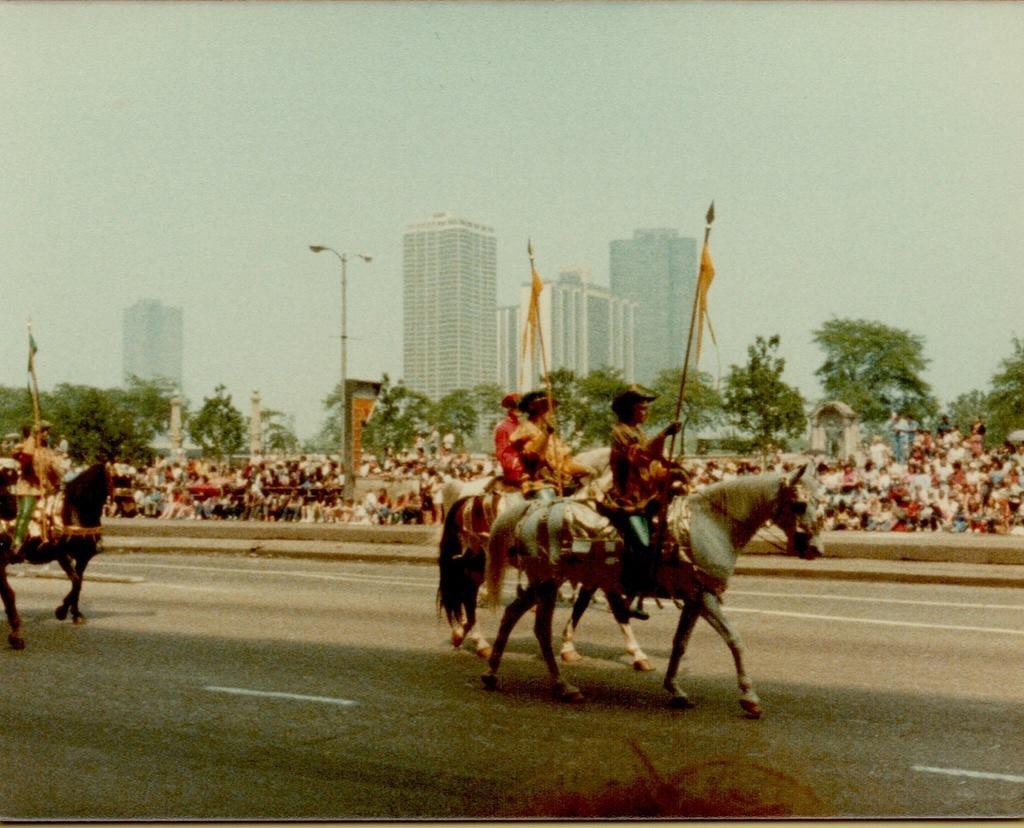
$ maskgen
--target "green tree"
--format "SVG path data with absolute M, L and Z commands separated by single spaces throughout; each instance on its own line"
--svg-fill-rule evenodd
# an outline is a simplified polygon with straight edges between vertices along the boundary
M 989 406 L 986 437 L 988 441 L 994 444 L 1001 444 L 1012 430 L 1024 428 L 1024 340 L 1013 338 L 1013 353 L 1001 362 L 1000 370 L 992 377 L 992 390 L 988 398 Z
M 130 411 L 135 429 L 150 440 L 158 434 L 166 432 L 170 426 L 171 401 L 176 391 L 174 380 L 164 379 L 146 380 L 133 375 L 128 378 L 127 387 L 122 391 L 118 390 L 114 392 L 126 409 Z M 187 405 L 183 404 L 183 417 L 186 413 Z
M 154 455 L 149 445 L 153 435 L 152 430 L 140 428 L 122 390 L 118 389 L 106 391 L 92 387 L 64 383 L 59 385 L 53 391 L 41 395 L 40 406 L 46 419 L 53 423 L 53 439 L 67 438 L 70 458 L 77 462 L 98 462 L 119 461 L 139 465 L 150 463 Z
M 187 429 L 192 439 L 209 456 L 224 458 L 241 451 L 245 444 L 246 430 L 245 421 L 241 413 L 233 404 L 231 395 L 227 394 L 225 385 L 217 385 L 214 391 L 214 396 L 205 398 L 203 404 L 197 413 L 188 419 Z
M 372 416 L 362 431 L 362 443 L 365 449 L 379 455 L 389 450 L 395 452 L 412 446 L 417 433 L 422 433 L 430 428 L 431 401 L 425 395 L 408 389 L 401 381 L 393 384 L 388 375 L 384 373 L 381 387 Z
M 460 389 L 448 393 L 430 407 L 428 416 L 431 423 L 443 434 L 450 432 L 456 437 L 456 445 L 461 446 L 474 434 L 479 419 L 479 415 L 470 392 Z
M 722 395 L 714 386 L 711 376 L 705 372 L 696 371 L 688 374 L 685 394 L 680 411 L 680 418 L 684 433 L 694 437 L 702 430 L 714 427 L 722 422 L 724 416 Z M 651 425 L 660 428 L 673 420 L 677 403 L 681 378 L 680 371 L 676 369 L 665 369 L 658 374 L 651 389 L 660 396 L 651 403 L 649 418 Z M 677 442 L 677 451 L 682 451 L 682 446 Z
M 725 409 L 731 416 L 735 426 L 750 435 L 755 450 L 765 455 L 776 447 L 785 449 L 787 437 L 794 438 L 802 435 L 806 427 L 807 420 L 804 410 L 804 401 L 799 390 L 782 382 L 785 360 L 776 355 L 780 344 L 779 336 L 775 335 L 767 339 L 758 335 L 754 344 L 748 347 L 748 362 L 746 366 L 732 365 L 726 382 Z
M 20 435 L 22 426 L 31 424 L 33 417 L 33 409 L 30 393 L 26 387 L 12 387 L 0 386 L 0 435 L 15 434 Z
M 611 409 L 611 403 L 617 393 L 623 389 L 626 384 L 619 370 L 608 367 L 603 367 L 591 372 L 577 383 L 579 408 L 578 449 L 609 445 L 615 416 Z
M 878 429 L 886 422 L 894 410 L 908 413 L 921 422 L 929 420 L 939 409 L 929 385 L 920 377 L 929 362 L 923 355 L 924 337 L 874 321 L 832 318 L 814 332 L 814 340 L 825 352 L 825 362 L 814 372 L 821 382 L 827 398 L 839 400 L 851 406 L 868 429 Z
M 987 423 L 991 420 L 990 407 L 990 395 L 980 390 L 972 390 L 972 391 L 961 394 L 947 406 L 947 413 L 951 423 L 957 427 L 964 436 L 968 435 L 972 424 L 976 416 L 980 416 Z
M 285 454 L 292 454 L 299 450 L 299 441 L 295 433 L 293 419 L 282 412 L 271 409 L 265 409 L 260 412 L 260 421 L 262 444 L 265 450 Z

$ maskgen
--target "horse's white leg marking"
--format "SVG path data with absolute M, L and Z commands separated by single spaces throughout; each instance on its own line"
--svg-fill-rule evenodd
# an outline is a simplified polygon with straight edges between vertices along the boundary
M 626 649 L 632 658 L 634 668 L 639 671 L 650 671 L 654 668 L 650 663 L 648 658 L 641 648 L 636 639 L 632 629 L 631 624 L 628 622 L 618 624 L 625 640 Z
M 751 715 L 757 717 L 761 716 L 760 701 L 749 678 L 746 673 L 743 661 L 744 647 L 742 641 L 723 614 L 719 600 L 713 593 L 705 592 L 702 595 L 702 615 L 723 639 L 732 652 L 736 668 L 738 685 L 742 692 L 740 702 L 741 706 Z
M 474 647 L 475 651 L 480 657 L 485 658 L 489 657 L 491 650 L 491 646 L 480 630 L 479 619 L 471 631 L 469 636 L 474 643 Z
M 560 656 L 562 660 L 568 662 L 580 660 L 579 654 L 575 647 L 574 641 L 575 626 L 571 615 L 564 628 L 562 635 L 562 644 L 560 652 Z

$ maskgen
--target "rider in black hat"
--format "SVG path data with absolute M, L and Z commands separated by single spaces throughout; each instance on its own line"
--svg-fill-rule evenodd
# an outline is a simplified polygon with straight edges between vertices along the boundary
M 623 564 L 623 584 L 629 594 L 641 593 L 648 589 L 657 561 L 656 551 L 651 548 L 653 537 L 653 518 L 660 510 L 663 496 L 674 486 L 678 491 L 684 478 L 681 468 L 663 458 L 665 439 L 681 430 L 681 422 L 673 421 L 649 440 L 640 427 L 647 417 L 649 404 L 657 395 L 637 385 L 631 385 L 616 395 L 611 406 L 618 420 L 612 430 L 610 461 L 613 479 L 606 503 L 609 517 L 622 536 L 625 546 Z
M 578 478 L 593 474 L 593 469 L 574 460 L 568 447 L 554 432 L 554 408 L 558 404 L 543 391 L 532 391 L 523 395 L 518 407 L 528 416 L 527 422 L 522 422 L 513 434 L 511 442 L 520 453 L 523 464 L 522 492 L 529 499 L 536 498 L 549 499 L 559 494 L 568 494 L 576 487 Z

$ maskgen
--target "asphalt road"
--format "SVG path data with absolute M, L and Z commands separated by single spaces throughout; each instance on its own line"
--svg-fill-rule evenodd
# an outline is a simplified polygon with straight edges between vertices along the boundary
M 585 617 L 576 641 L 586 660 L 566 668 L 587 699 L 573 706 L 553 701 L 528 618 L 513 633 L 497 693 L 481 689 L 482 664 L 469 650 L 453 651 L 434 604 L 436 581 L 432 567 L 247 558 L 108 554 L 96 559 L 81 602 L 89 622 L 79 628 L 52 618 L 66 582 L 40 577 L 14 578 L 28 649 L 2 652 L 0 817 L 7 819 L 314 819 L 551 816 L 1019 816 L 1024 814 L 1024 591 L 1006 589 L 736 577 L 725 603 L 747 645 L 748 663 L 766 712 L 759 722 L 742 716 L 730 653 L 706 623 L 698 625 L 684 666 L 684 686 L 698 706 L 690 711 L 669 710 L 661 684 L 677 612 L 668 606 L 634 627 L 657 670 L 642 674 L 632 671 L 609 613 L 596 608 Z M 484 627 L 493 635 L 498 617 L 485 612 Z

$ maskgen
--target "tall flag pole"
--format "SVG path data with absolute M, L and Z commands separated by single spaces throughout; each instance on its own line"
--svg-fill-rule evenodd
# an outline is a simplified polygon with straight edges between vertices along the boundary
M 531 366 L 536 366 L 538 351 L 540 355 L 542 377 L 548 382 L 548 371 L 541 327 L 539 301 L 544 286 L 535 266 L 532 241 L 528 240 L 528 250 L 531 272 L 531 294 L 521 341 L 520 358 L 519 385 L 523 387 L 523 371 L 526 353 L 530 353 Z
M 715 272 L 708 245 L 711 227 L 715 217 L 713 200 L 706 215 L 706 223 L 700 268 L 695 291 L 689 331 L 674 419 L 679 420 L 686 389 L 691 350 L 694 338 L 694 332 L 696 327 L 696 362 L 699 362 L 704 322 L 707 318 L 707 294 L 714 276 Z M 675 457 L 675 433 L 670 437 L 669 457 Z M 708 319 L 709 332 L 714 342 L 714 335 Z M 681 450 L 686 442 L 681 438 Z
M 28 365 L 28 372 L 31 380 L 30 393 L 32 401 L 35 430 L 37 434 L 40 428 L 41 420 L 38 385 L 35 369 L 35 355 L 38 349 L 32 333 L 30 317 L 27 322 L 29 350 Z
M 682 405 L 685 395 L 691 349 L 694 338 L 694 330 L 698 328 L 696 361 L 699 361 L 701 334 L 707 311 L 706 303 L 707 293 L 714 275 L 714 270 L 708 247 L 711 226 L 715 217 L 713 200 L 706 214 L 706 222 L 700 269 L 695 290 L 688 337 L 674 417 L 676 421 L 680 420 Z M 671 475 L 666 475 L 661 497 L 655 536 L 654 550 L 661 550 L 665 537 Z M 675 433 L 670 438 L 668 458 L 675 459 Z M 685 440 L 681 438 L 681 455 L 685 453 Z M 680 434 L 684 433 L 681 428 Z
M 531 273 L 531 294 L 521 348 L 520 365 L 520 387 L 523 387 L 523 365 L 526 351 L 528 347 L 531 355 L 531 367 L 536 365 L 537 353 L 539 350 L 542 375 L 546 390 L 550 415 L 552 419 L 552 434 L 557 429 L 555 417 L 553 390 L 547 363 L 540 318 L 539 300 L 543 287 L 543 283 L 536 269 L 532 241 L 528 239 L 528 251 Z M 563 494 L 560 473 L 557 487 L 559 497 Z

